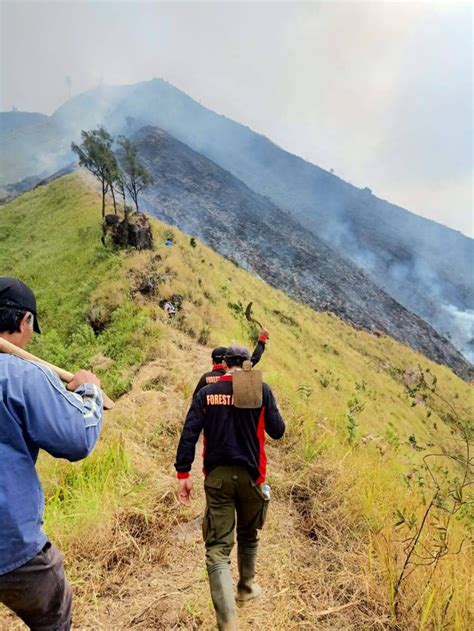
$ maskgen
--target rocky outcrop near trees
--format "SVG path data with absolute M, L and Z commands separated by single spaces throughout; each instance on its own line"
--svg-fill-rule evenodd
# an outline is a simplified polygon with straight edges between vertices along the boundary
M 142 213 L 134 213 L 123 218 L 115 214 L 107 214 L 104 219 L 104 237 L 109 236 L 116 247 L 123 248 L 132 247 L 138 250 L 152 249 L 153 245 L 153 238 L 151 226 L 147 216 Z

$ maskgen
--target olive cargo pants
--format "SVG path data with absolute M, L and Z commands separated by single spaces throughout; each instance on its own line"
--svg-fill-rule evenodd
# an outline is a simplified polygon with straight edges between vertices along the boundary
M 217 563 L 228 562 L 234 543 L 234 532 L 237 524 L 237 540 L 239 547 L 256 550 L 258 543 L 258 535 L 257 530 L 263 527 L 266 517 L 269 501 L 263 496 L 262 485 L 254 481 L 245 467 L 241 466 L 218 466 L 207 475 L 204 481 L 207 505 L 203 523 L 203 536 L 206 547 L 206 564 L 208 569 Z

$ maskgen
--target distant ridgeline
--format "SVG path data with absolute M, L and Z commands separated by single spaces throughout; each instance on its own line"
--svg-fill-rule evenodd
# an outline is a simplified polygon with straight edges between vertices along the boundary
M 174 224 L 193 231 L 228 256 L 230 250 L 221 243 L 217 232 L 224 230 L 227 239 L 237 238 L 240 250 L 233 253 L 238 262 L 317 309 L 329 309 L 358 326 L 369 328 L 374 326 L 469 377 L 469 366 L 453 347 L 472 360 L 474 356 L 474 285 L 471 280 L 474 263 L 474 241 L 463 235 L 375 197 L 367 186 L 360 190 L 328 172 L 281 149 L 266 138 L 237 123 L 206 108 L 166 82 L 158 79 L 131 86 L 101 87 L 71 99 L 50 117 L 17 112 L 0 114 L 1 138 L 4 149 L 0 164 L 5 195 L 13 194 L 6 185 L 31 176 L 43 177 L 71 162 L 70 140 L 79 139 L 80 131 L 103 123 L 114 135 L 138 133 L 147 150 L 147 165 L 158 182 L 148 197 L 148 210 Z M 227 218 L 209 217 L 215 235 L 201 219 L 218 200 L 222 211 L 234 206 L 224 191 L 212 187 L 212 176 L 230 185 L 227 191 L 239 189 L 239 198 L 259 200 L 254 213 L 250 204 L 244 210 L 246 226 L 235 224 L 231 232 Z M 166 160 L 153 155 L 152 142 L 165 142 L 145 126 L 159 127 L 209 160 L 204 170 L 186 172 L 176 143 L 165 152 Z M 252 225 L 259 226 L 263 218 L 266 226 L 279 226 L 267 240 L 259 234 L 259 249 L 255 248 L 256 233 L 243 249 L 243 237 L 249 239 Z M 227 175 L 217 176 L 217 165 Z M 420 318 L 431 324 L 438 333 L 425 325 Z M 389 296 L 400 304 L 393 308 Z

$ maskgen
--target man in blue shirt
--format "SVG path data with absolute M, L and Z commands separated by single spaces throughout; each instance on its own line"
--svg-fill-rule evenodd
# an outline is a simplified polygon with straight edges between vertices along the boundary
M 90 371 L 80 370 L 65 388 L 56 375 L 43 365 L 25 360 L 5 353 L 0 354 L 0 601 L 15 612 L 30 628 L 36 630 L 69 630 L 71 623 L 71 589 L 64 575 L 63 556 L 42 531 L 44 500 L 43 492 L 35 467 L 39 449 L 43 449 L 55 457 L 76 461 L 86 457 L 93 449 L 100 433 L 102 424 L 102 398 L 99 379 Z M 32 290 L 19 280 L 11 278 L 0 278 L 0 336 L 19 347 L 24 349 L 34 332 L 40 333 L 36 311 L 36 301 Z

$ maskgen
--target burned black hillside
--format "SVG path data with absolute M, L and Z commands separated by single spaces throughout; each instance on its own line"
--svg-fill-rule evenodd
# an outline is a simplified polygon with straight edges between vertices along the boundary
M 379 287 L 360 269 L 330 249 L 325 243 L 294 220 L 290 214 L 276 207 L 269 199 L 254 192 L 230 173 L 158 128 L 144 127 L 136 133 L 134 139 L 139 145 L 140 157 L 153 176 L 154 183 L 144 196 L 146 209 L 156 216 L 203 240 L 217 251 L 259 276 L 273 286 L 320 311 L 330 311 L 357 327 L 376 332 L 382 332 L 412 347 L 435 361 L 449 366 L 464 379 L 470 378 L 471 366 L 446 338 L 437 333 L 429 324 L 405 308 Z

